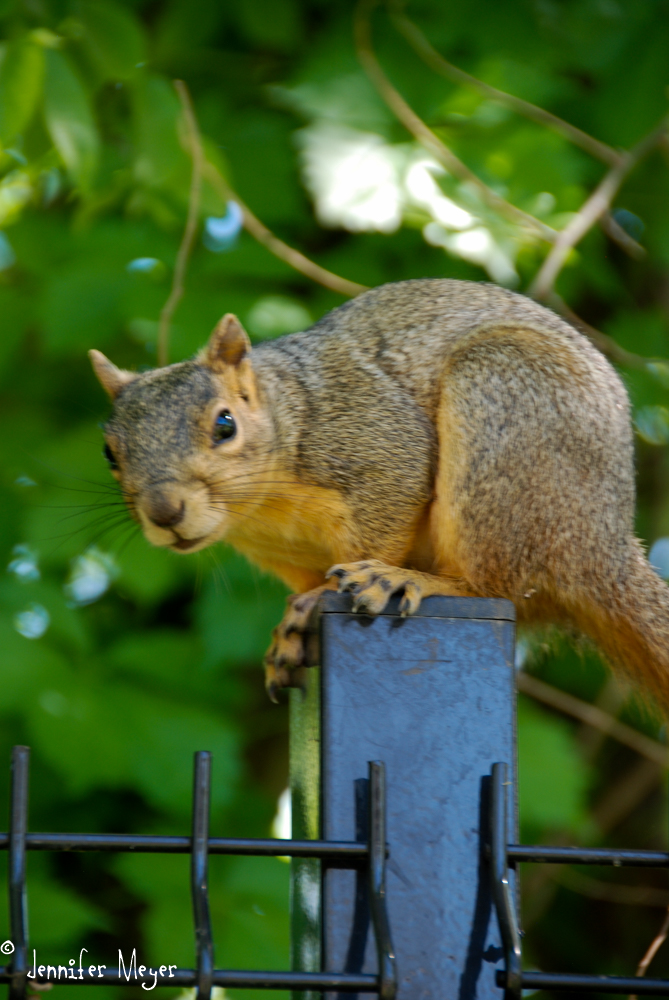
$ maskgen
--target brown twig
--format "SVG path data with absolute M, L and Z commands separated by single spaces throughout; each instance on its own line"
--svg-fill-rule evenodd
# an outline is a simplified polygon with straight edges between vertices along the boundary
M 604 232 L 611 240 L 615 242 L 631 257 L 638 260 L 643 259 L 646 255 L 646 249 L 625 231 L 617 222 L 609 210 L 603 216 L 600 220 L 600 224 Z
M 655 762 L 642 758 L 629 767 L 620 779 L 598 799 L 591 811 L 599 836 L 603 836 L 618 825 L 643 802 L 660 782 L 664 774 L 663 768 Z M 523 905 L 523 922 L 526 929 L 542 917 L 551 903 L 558 885 L 559 872 L 555 865 L 538 865 L 522 879 Z M 551 835 L 551 843 L 567 845 L 572 842 L 566 835 Z M 580 891 L 575 886 L 571 886 L 573 891 Z
M 634 764 L 628 767 L 616 783 L 601 795 L 591 809 L 591 815 L 600 835 L 618 827 L 622 821 L 639 807 L 661 782 L 665 773 L 664 768 L 658 763 L 644 757 L 635 760 Z
M 552 129 L 583 149 L 591 155 L 612 167 L 617 165 L 622 155 L 616 150 L 542 108 L 498 89 L 465 72 L 446 60 L 429 42 L 417 26 L 404 14 L 399 3 L 393 3 L 390 7 L 391 17 L 397 28 L 421 59 L 435 71 L 456 83 L 472 88 L 484 96 L 537 123 Z
M 260 243 L 268 249 L 272 254 L 312 280 L 346 297 L 354 297 L 368 290 L 368 286 L 350 281 L 323 268 L 275 236 L 254 214 L 231 188 L 214 165 L 207 161 L 204 166 L 205 176 L 224 200 L 234 200 L 239 206 L 242 212 L 244 228 Z
M 621 722 L 599 708 L 554 687 L 521 670 L 517 676 L 518 689 L 533 698 L 602 731 L 619 742 L 629 747 L 641 755 L 665 767 L 669 767 L 669 750 L 663 745 Z
M 566 866 L 560 866 L 560 870 L 553 874 L 554 879 L 572 891 L 595 899 L 628 905 L 640 905 L 660 907 L 666 907 L 669 903 L 669 894 L 665 891 L 652 886 L 634 885 L 619 885 L 589 876 Z
M 200 135 L 188 89 L 183 81 L 175 79 L 174 84 L 180 101 L 186 127 L 186 142 L 192 161 L 192 169 L 187 218 L 174 269 L 172 287 L 167 300 L 160 313 L 157 347 L 157 358 L 159 366 L 168 364 L 170 325 L 174 311 L 184 292 L 184 282 L 189 257 L 192 250 L 198 223 L 203 166 L 204 159 Z
M 648 366 L 659 359 L 644 357 L 628 351 L 619 345 L 615 340 L 596 328 L 593 327 L 574 312 L 553 289 L 548 297 L 548 303 L 554 310 L 562 315 L 575 327 L 585 334 L 601 352 L 612 360 L 628 367 L 648 371 Z
M 599 708 L 612 716 L 617 717 L 629 694 L 627 686 L 620 683 L 617 677 L 610 675 L 600 689 L 593 703 Z M 588 763 L 593 762 L 602 748 L 607 738 L 605 733 L 582 722 L 577 735 L 583 760 Z
M 612 201 L 628 173 L 656 146 L 667 130 L 667 123 L 664 119 L 661 124 L 639 142 L 632 150 L 622 154 L 620 162 L 609 170 L 594 191 L 564 229 L 560 231 L 550 251 L 529 290 L 529 295 L 541 300 L 547 299 L 570 251 L 609 210 Z
M 554 243 L 559 235 L 553 229 L 534 217 L 501 198 L 462 162 L 422 120 L 413 110 L 390 82 L 380 65 L 372 48 L 369 14 L 379 0 L 361 0 L 356 11 L 354 26 L 357 53 L 360 63 L 381 97 L 406 129 L 454 176 L 474 187 L 484 202 L 491 208 L 523 228 L 528 229 L 549 243 Z
M 638 977 L 644 976 L 650 963 L 666 939 L 669 932 L 669 908 L 668 906 L 661 928 L 654 938 L 640 962 L 637 968 L 636 975 Z M 636 995 L 630 995 L 629 1000 L 637 1000 Z
M 391 17 L 397 28 L 421 59 L 432 69 L 455 83 L 470 87 L 484 96 L 541 125 L 550 128 L 594 157 L 613 167 L 620 162 L 623 154 L 546 110 L 529 102 L 500 90 L 467 73 L 446 60 L 429 42 L 420 30 L 403 12 L 399 3 L 391 3 Z M 612 217 L 609 212 L 599 221 L 608 237 L 636 260 L 645 256 L 646 250 L 624 230 Z

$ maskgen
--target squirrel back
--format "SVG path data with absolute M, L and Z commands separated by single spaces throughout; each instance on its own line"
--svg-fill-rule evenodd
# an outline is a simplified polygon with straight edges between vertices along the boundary
M 570 412 L 557 421 L 555 413 L 538 406 L 531 387 L 513 400 L 514 415 L 533 449 L 541 447 L 541 436 L 570 435 L 577 462 L 597 443 L 592 437 L 600 434 L 619 501 L 625 503 L 630 529 L 634 502 L 631 432 L 627 394 L 614 369 L 584 336 L 549 310 L 518 294 L 494 285 L 444 279 L 405 281 L 376 288 L 334 310 L 308 330 L 259 344 L 252 351 L 254 370 L 267 395 L 269 409 L 277 426 L 277 438 L 299 480 L 344 491 L 356 508 L 356 515 L 372 536 L 400 530 L 400 511 L 408 521 L 432 498 L 439 457 L 437 426 L 448 366 L 489 340 L 503 362 L 504 342 L 528 329 L 522 353 L 535 352 L 540 369 L 550 366 L 555 380 L 560 378 L 571 398 Z M 498 430 L 487 425 L 492 417 L 485 385 L 477 409 L 469 393 L 468 425 L 492 443 Z M 510 449 L 505 476 L 512 476 L 521 456 Z M 586 443 L 579 427 L 580 420 L 587 421 Z M 516 384 L 521 389 L 522 372 L 517 371 Z M 547 402 L 552 390 L 548 386 L 543 389 Z

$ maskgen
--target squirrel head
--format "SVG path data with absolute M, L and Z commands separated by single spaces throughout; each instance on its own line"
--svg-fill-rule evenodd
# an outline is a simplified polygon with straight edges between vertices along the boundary
M 261 403 L 251 360 L 251 343 L 235 315 L 227 314 L 216 326 L 208 344 L 193 360 L 142 373 L 122 371 L 97 350 L 89 351 L 95 373 L 114 405 L 113 414 L 105 426 L 105 453 L 128 507 L 151 543 L 183 553 L 199 550 L 224 537 L 244 519 L 262 491 L 272 450 L 272 425 Z

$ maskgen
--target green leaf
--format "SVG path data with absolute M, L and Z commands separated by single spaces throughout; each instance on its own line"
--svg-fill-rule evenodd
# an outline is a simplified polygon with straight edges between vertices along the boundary
M 147 76 L 136 81 L 132 89 L 132 95 L 136 156 L 134 168 L 136 178 L 140 183 L 150 186 L 175 186 L 178 180 L 183 185 L 182 192 L 187 192 L 191 163 L 179 144 L 176 129 L 179 107 L 177 96 L 166 80 L 156 76 Z
M 206 652 L 204 662 L 207 667 L 218 665 L 260 663 L 270 640 L 271 630 L 282 618 L 285 607 L 286 587 L 273 577 L 262 573 L 239 556 L 224 550 L 220 579 L 212 575 L 206 581 L 203 593 L 197 604 L 197 617 Z
M 306 329 L 313 324 L 313 320 L 308 310 L 299 302 L 286 296 L 265 296 L 255 302 L 247 317 L 247 325 L 250 333 L 262 339 L 266 339 Z
M 149 960 L 159 964 L 176 963 L 187 968 L 194 960 L 192 937 L 192 919 L 189 912 L 189 858 L 184 856 L 118 854 L 113 860 L 115 876 L 129 886 L 134 896 L 145 900 L 151 904 L 147 906 L 142 927 Z M 215 906 L 215 898 L 210 889 L 210 902 Z
M 25 328 L 30 320 L 33 305 L 29 296 L 15 288 L 5 287 L 0 289 L 0 372 L 4 371 L 5 367 L 10 365 L 15 351 L 23 338 Z
M 31 743 L 63 779 L 70 792 L 78 794 L 105 787 L 136 789 L 149 802 L 169 813 L 187 815 L 191 806 L 193 753 L 203 749 L 211 750 L 216 760 L 211 802 L 215 809 L 230 802 L 240 770 L 237 736 L 230 723 L 207 711 L 182 705 L 178 701 L 148 695 L 133 685 L 113 682 L 107 677 L 91 678 L 86 680 L 74 675 L 44 680 L 44 689 L 35 691 L 33 700 L 27 708 Z
M 65 660 L 48 647 L 47 636 L 36 640 L 25 638 L 16 631 L 9 616 L 1 615 L 0 620 L 0 640 L 3 653 L 0 669 L 0 711 L 20 711 L 35 699 L 43 689 L 51 690 L 54 686 L 62 687 L 72 682 L 71 673 Z
M 214 904 L 212 918 L 221 950 L 237 968 L 287 968 L 289 956 L 289 931 L 288 908 L 290 868 L 273 858 L 236 858 L 227 865 L 226 878 L 221 880 L 221 889 L 225 889 L 227 913 L 222 913 Z M 216 872 L 212 867 L 212 884 L 217 885 Z M 255 993 L 255 1000 L 260 1000 L 262 993 Z
M 49 857 L 32 854 L 29 863 L 29 913 L 31 944 L 28 956 L 30 966 L 33 958 L 32 947 L 36 949 L 38 962 L 67 961 L 72 955 L 68 950 L 74 940 L 80 939 L 92 929 L 108 929 L 109 919 L 69 887 L 64 886 L 54 879 L 49 870 Z M 3 940 L 11 936 L 3 913 L 0 930 Z
M 246 1 L 233 7 L 242 32 L 254 43 L 262 47 L 266 46 L 280 50 L 290 50 L 297 46 L 301 38 L 302 28 L 300 21 L 300 6 L 293 0 L 244 0 Z
M 574 830 L 586 820 L 586 795 L 590 780 L 590 774 L 579 753 L 572 728 L 568 723 L 521 697 L 518 706 L 519 784 L 520 814 L 522 823 L 535 837 L 551 830 Z
M 646 367 L 650 373 L 665 389 L 669 389 L 669 362 L 661 361 L 649 362 Z
M 25 37 L 8 44 L 0 68 L 0 142 L 5 145 L 28 125 L 33 114 L 42 89 L 44 73 L 44 50 Z
M 659 446 L 669 444 L 669 409 L 662 406 L 644 406 L 639 409 L 635 416 L 635 425 L 640 436 L 648 443 Z
M 45 339 L 48 351 L 57 354 L 66 354 L 75 351 L 83 353 L 89 346 L 103 347 L 118 329 L 120 324 L 118 305 L 120 295 L 127 278 L 123 272 L 77 262 L 77 267 L 61 268 L 45 286 L 42 311 Z
M 100 142 L 87 95 L 79 79 L 64 56 L 59 52 L 51 50 L 46 53 L 46 80 L 44 110 L 46 125 L 53 142 L 74 182 L 85 192 L 90 188 L 98 163 Z
M 136 537 L 119 555 L 120 576 L 117 582 L 117 589 L 123 596 L 129 596 L 141 604 L 151 604 L 163 599 L 190 578 L 195 568 L 192 558 L 185 557 L 153 546 L 141 535 L 139 528 L 135 528 Z M 128 525 L 132 526 L 132 522 L 128 513 Z
M 6 578 L 0 580 L 0 603 L 13 618 L 30 604 L 36 603 L 44 607 L 48 613 L 50 622 L 47 635 L 49 641 L 56 640 L 61 649 L 66 651 L 71 655 L 90 646 L 85 620 L 78 610 L 69 606 L 61 589 L 49 580 L 39 580 L 24 582 L 7 574 Z
M 76 12 L 83 31 L 81 40 L 87 55 L 94 66 L 101 80 L 122 80 L 129 79 L 145 60 L 144 38 L 136 20 L 130 11 L 122 5 L 101 0 L 88 1 L 77 4 Z

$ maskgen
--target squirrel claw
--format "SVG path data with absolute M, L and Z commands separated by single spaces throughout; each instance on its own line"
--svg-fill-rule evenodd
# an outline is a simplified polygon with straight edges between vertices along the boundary
M 369 560 L 362 562 L 335 565 L 325 575 L 337 577 L 339 581 L 338 592 L 350 592 L 354 596 L 352 612 L 373 616 L 383 613 L 391 596 L 398 593 L 402 594 L 399 609 L 402 618 L 416 613 L 424 596 L 420 575 L 404 568 L 387 565 L 377 560 Z
M 276 681 L 266 683 L 266 689 L 268 696 L 273 703 L 278 705 L 280 702 L 278 696 L 278 692 L 280 688 Z

